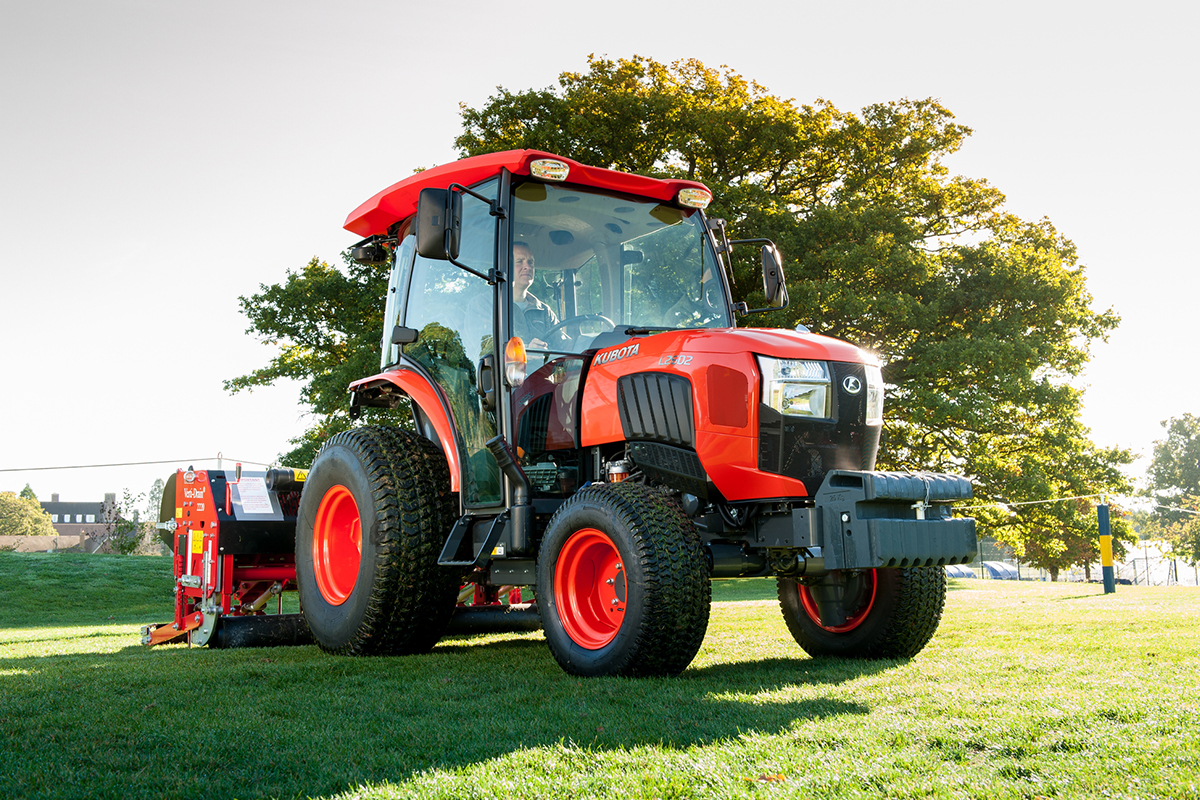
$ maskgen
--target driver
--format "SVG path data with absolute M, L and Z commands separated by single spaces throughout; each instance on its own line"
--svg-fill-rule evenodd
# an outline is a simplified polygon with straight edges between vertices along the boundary
M 515 241 L 512 248 L 512 328 L 513 334 L 522 338 L 531 347 L 537 349 L 547 349 L 547 343 L 540 338 L 559 321 L 553 310 L 533 295 L 529 290 L 535 276 L 535 260 L 529 244 Z

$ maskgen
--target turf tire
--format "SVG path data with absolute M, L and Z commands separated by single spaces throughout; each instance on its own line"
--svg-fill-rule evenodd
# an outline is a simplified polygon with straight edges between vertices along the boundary
M 296 546 L 297 582 L 302 611 L 317 644 L 328 652 L 350 655 L 394 655 L 426 652 L 440 639 L 453 613 L 460 573 L 437 565 L 440 549 L 456 512 L 446 461 L 438 446 L 415 434 L 383 427 L 362 427 L 336 434 L 324 445 L 313 464 L 305 484 L 298 512 Z M 314 558 L 314 525 L 323 497 L 340 485 L 353 497 L 361 523 L 361 556 L 352 588 L 342 602 L 332 602 L 318 583 Z
M 547 526 L 539 553 L 537 595 L 544 633 L 554 657 L 566 672 L 581 676 L 652 676 L 680 674 L 700 649 L 707 629 L 711 596 L 709 572 L 703 546 L 694 526 L 671 499 L 637 483 L 595 484 L 581 490 L 559 508 Z M 579 644 L 567 630 L 573 625 L 571 605 L 556 593 L 556 575 L 566 545 L 569 555 L 572 537 L 583 532 L 613 546 L 621 564 L 625 597 L 623 616 L 610 641 L 597 646 Z
M 796 580 L 780 578 L 777 585 L 782 613 L 789 630 L 801 648 L 813 657 L 836 656 L 851 658 L 909 658 L 920 652 L 935 633 L 941 618 L 946 594 L 945 570 L 939 567 L 876 569 L 877 581 L 873 601 L 865 617 L 852 630 L 837 632 L 826 629 L 806 610 Z M 855 609 L 848 607 L 851 617 Z

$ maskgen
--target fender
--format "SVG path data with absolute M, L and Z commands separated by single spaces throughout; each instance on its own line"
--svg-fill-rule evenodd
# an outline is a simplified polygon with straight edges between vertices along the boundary
M 448 408 L 440 392 L 426 378 L 416 371 L 400 367 L 350 383 L 349 390 L 367 399 L 392 393 L 388 387 L 394 386 L 411 399 L 430 422 L 439 438 L 439 443 L 447 459 L 450 475 L 451 490 L 457 493 L 460 489 L 461 466 L 458 446 Z M 361 405 L 373 405 L 369 401 Z

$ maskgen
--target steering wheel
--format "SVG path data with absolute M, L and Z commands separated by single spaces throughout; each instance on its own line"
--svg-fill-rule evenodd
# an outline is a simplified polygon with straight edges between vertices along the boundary
M 585 314 L 565 320 L 545 330 L 539 338 L 549 341 L 556 332 L 571 327 L 576 328 L 575 336 L 569 336 L 573 341 L 583 335 L 582 326 L 589 321 L 600 322 L 608 326 L 601 333 L 614 330 L 616 326 L 614 322 L 602 314 Z
M 703 293 L 704 301 L 709 308 L 716 310 L 723 308 L 725 300 L 721 285 L 715 280 L 711 280 L 704 286 Z

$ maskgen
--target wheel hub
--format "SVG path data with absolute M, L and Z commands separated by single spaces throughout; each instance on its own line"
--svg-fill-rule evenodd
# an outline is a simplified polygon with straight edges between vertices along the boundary
M 612 540 L 598 529 L 586 528 L 573 533 L 566 541 L 559 555 L 554 577 L 555 602 L 559 617 L 568 636 L 579 646 L 592 650 L 601 649 L 615 638 L 624 620 L 627 601 L 627 582 L 620 554 Z
M 338 484 L 329 488 L 320 502 L 315 517 L 313 532 L 313 564 L 317 586 L 323 598 L 332 605 L 341 605 L 349 598 L 355 587 L 361 562 L 362 538 L 360 514 L 352 493 L 344 486 Z

